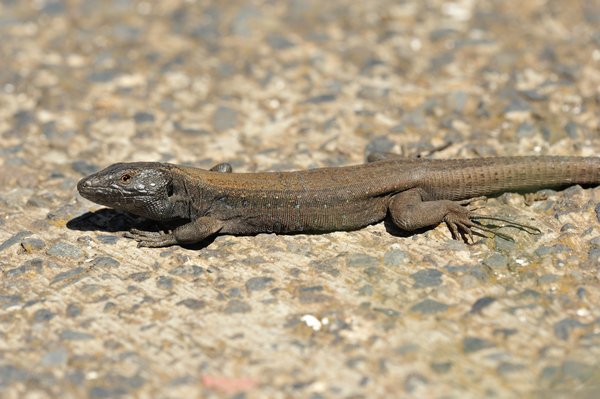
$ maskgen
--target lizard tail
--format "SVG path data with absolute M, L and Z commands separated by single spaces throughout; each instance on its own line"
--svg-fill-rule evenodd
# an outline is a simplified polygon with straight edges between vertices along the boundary
M 542 156 L 540 157 L 504 157 L 477 159 L 455 160 L 455 165 L 433 165 L 430 177 L 423 187 L 432 199 L 446 199 L 457 200 L 480 196 L 497 194 L 509 191 L 518 192 L 533 191 L 543 188 L 560 188 L 576 184 L 587 185 L 600 185 L 600 157 L 578 157 Z M 435 190 L 427 188 L 429 182 Z

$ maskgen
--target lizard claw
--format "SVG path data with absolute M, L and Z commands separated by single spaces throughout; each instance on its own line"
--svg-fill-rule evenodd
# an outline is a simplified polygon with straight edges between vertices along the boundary
M 444 219 L 449 228 L 454 239 L 462 238 L 466 243 L 474 243 L 473 230 L 476 230 L 476 234 L 481 235 L 477 230 L 485 232 L 511 242 L 515 241 L 513 237 L 497 230 L 504 227 L 509 227 L 521 230 L 534 235 L 540 234 L 541 230 L 535 227 L 520 223 L 508 219 L 497 217 L 472 214 L 472 211 L 457 204 L 457 207 L 452 207 Z M 485 224 L 480 222 L 486 220 L 496 222 L 501 222 L 501 224 Z
M 137 247 L 162 247 L 172 245 L 177 243 L 175 237 L 170 233 L 165 233 L 161 231 L 157 232 L 153 232 L 143 231 L 134 228 L 123 234 L 125 237 L 133 239 L 137 241 Z

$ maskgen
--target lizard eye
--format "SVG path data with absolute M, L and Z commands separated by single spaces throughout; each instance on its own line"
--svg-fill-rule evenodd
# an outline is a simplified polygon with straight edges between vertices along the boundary
M 127 174 L 123 174 L 120 178 L 120 181 L 125 184 L 128 184 L 131 180 L 132 176 L 131 175 L 126 173 Z

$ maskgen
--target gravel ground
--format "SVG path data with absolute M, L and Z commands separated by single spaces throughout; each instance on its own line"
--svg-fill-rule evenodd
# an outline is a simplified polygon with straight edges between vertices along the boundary
M 155 160 L 207 167 L 229 160 L 237 171 L 288 170 L 363 162 L 366 151 L 379 150 L 415 155 L 449 144 L 431 156 L 438 158 L 504 155 L 599 155 L 600 147 L 600 5 L 596 0 L 450 1 L 265 1 L 1 0 L 0 5 L 0 265 L 0 398 L 313 398 L 595 398 L 600 396 L 600 189 L 576 187 L 535 197 L 509 194 L 477 203 L 483 213 L 506 216 L 541 228 L 540 236 L 513 231 L 516 243 L 482 237 L 474 246 L 451 240 L 445 226 L 407 237 L 392 237 L 381 223 L 358 231 L 318 235 L 219 237 L 204 249 L 139 249 L 120 234 L 133 217 L 96 206 L 78 196 L 75 185 L 79 178 L 119 160 Z

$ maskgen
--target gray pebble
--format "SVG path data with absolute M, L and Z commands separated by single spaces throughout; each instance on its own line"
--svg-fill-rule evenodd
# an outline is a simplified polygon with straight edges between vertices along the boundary
M 383 152 L 383 153 L 387 153 L 391 152 L 396 144 L 395 142 L 391 140 L 388 136 L 382 135 L 384 136 L 377 136 L 370 140 L 366 147 L 365 152 L 368 154 Z
M 582 323 L 578 320 L 570 318 L 565 318 L 555 323 L 553 327 L 554 335 L 558 338 L 562 340 L 568 340 L 573 330 L 578 329 L 584 328 L 586 325 Z
M 102 234 L 95 237 L 101 244 L 109 245 L 113 245 L 118 241 L 119 237 L 115 235 L 106 235 Z
M 21 296 L 17 295 L 0 295 L 0 309 L 6 309 L 21 304 L 23 300 Z
M 349 267 L 373 267 L 379 265 L 379 260 L 373 256 L 362 253 L 351 253 L 346 256 L 346 265 Z
M 176 303 L 178 304 L 176 305 L 188 307 L 187 308 L 195 310 L 203 308 L 205 305 L 205 301 L 200 300 L 192 298 L 188 298 Z
M 485 297 L 479 298 L 472 306 L 470 310 L 470 313 L 479 313 L 485 308 L 489 306 L 496 301 L 496 298 L 495 298 L 487 296 Z
M 24 381 L 29 378 L 29 373 L 27 370 L 19 368 L 9 364 L 5 365 L 0 364 L 0 387 L 4 387 L 9 385 L 20 381 Z
M 152 273 L 150 272 L 137 272 L 129 275 L 128 278 L 137 282 L 142 282 L 146 280 L 151 277 Z
M 259 291 L 265 289 L 275 281 L 275 279 L 270 277 L 253 277 L 255 278 L 251 278 L 245 283 L 245 287 L 247 291 Z
M 408 256 L 406 252 L 396 249 L 392 249 L 385 253 L 383 261 L 385 266 L 398 266 L 404 263 L 408 258 Z
M 324 103 L 335 101 L 337 97 L 335 94 L 322 94 L 324 95 L 319 95 L 311 97 L 306 100 L 307 103 L 315 104 L 319 104 Z
M 597 265 L 600 264 L 600 248 L 593 248 L 589 250 L 588 254 L 588 258 L 592 263 Z
M 97 267 L 110 268 L 115 268 L 120 266 L 120 262 L 119 262 L 115 259 L 109 256 L 98 256 L 92 261 L 92 265 Z
M 445 312 L 450 307 L 443 303 L 428 298 L 412 306 L 410 309 L 412 312 L 426 314 L 433 314 L 441 312 Z
M 5 250 L 13 245 L 18 243 L 23 239 L 32 234 L 32 232 L 24 230 L 15 234 L 6 240 L 1 244 L 0 245 L 0 252 Z
M 154 114 L 148 112 L 144 112 L 140 111 L 141 112 L 137 112 L 134 114 L 134 118 L 135 122 L 139 124 L 146 123 L 154 122 L 155 119 Z
M 73 318 L 79 316 L 82 312 L 81 308 L 79 305 L 72 303 L 67 306 L 66 313 L 68 317 Z
M 476 352 L 488 348 L 496 346 L 491 342 L 487 340 L 481 338 L 475 337 L 465 337 L 463 340 L 463 352 L 466 354 Z
M 373 308 L 373 311 L 379 312 L 389 317 L 395 318 L 399 317 L 401 313 L 398 311 L 393 309 L 387 308 L 375 307 L 377 308 Z
M 448 372 L 449 372 L 452 367 L 452 363 L 448 361 L 449 362 L 435 362 L 431 363 L 431 367 L 433 371 L 439 374 L 444 374 Z
M 433 269 L 424 269 L 410 275 L 414 282 L 413 288 L 421 288 L 439 286 L 442 282 L 442 274 L 439 270 Z
M 115 78 L 120 72 L 112 68 L 107 70 L 97 71 L 91 73 L 86 76 L 87 80 L 92 83 L 105 83 L 109 82 Z
M 237 299 L 234 299 L 229 301 L 224 310 L 224 313 L 230 314 L 239 313 L 247 313 L 251 311 L 251 306 L 245 302 Z
M 504 255 L 497 253 L 495 253 L 483 261 L 484 264 L 494 270 L 504 270 L 507 268 L 508 264 L 508 258 Z
M 501 375 L 505 375 L 511 373 L 521 371 L 526 368 L 525 367 L 525 366 L 521 364 L 517 364 L 508 362 L 501 362 L 497 367 L 496 369 L 497 373 Z
M 64 331 L 60 333 L 60 339 L 63 340 L 69 340 L 73 341 L 82 340 L 87 340 L 92 339 L 95 337 L 93 335 L 86 333 L 76 331 L 72 330 L 64 330 Z
M 45 247 L 45 243 L 42 239 L 36 238 L 25 238 L 21 243 L 22 248 L 26 251 L 28 252 L 32 252 L 40 250 L 44 248 Z
M 596 205 L 595 210 L 597 221 L 600 222 L 600 203 Z
M 171 277 L 163 276 L 159 276 L 156 282 L 156 286 L 161 289 L 168 290 L 172 290 L 173 288 L 173 280 Z
M 79 280 L 84 276 L 85 270 L 81 267 L 77 267 L 68 271 L 57 274 L 51 282 L 51 286 L 58 283 L 70 283 L 75 282 Z
M 29 272 L 38 273 L 42 272 L 43 266 L 43 260 L 40 258 L 36 258 L 24 262 L 23 264 L 16 268 L 10 269 L 5 272 L 6 277 L 15 277 Z
M 212 124 L 214 129 L 219 132 L 227 130 L 237 126 L 238 113 L 236 110 L 223 106 L 222 106 L 217 109 L 213 115 L 212 120 Z
M 48 352 L 43 356 L 41 360 L 41 364 L 45 366 L 64 366 L 68 359 L 68 353 L 66 349 L 62 347 L 58 348 Z
M 45 322 L 51 320 L 55 315 L 56 314 L 47 309 L 38 309 L 34 314 L 33 318 L 34 322 Z
M 200 275 L 204 272 L 204 268 L 201 267 L 196 265 L 180 265 L 170 270 L 169 273 L 173 275 L 180 276 L 184 276 L 195 277 Z
M 273 49 L 278 50 L 282 50 L 294 47 L 294 43 L 292 42 L 284 36 L 278 33 L 272 33 L 267 36 L 266 40 L 269 46 Z
M 83 256 L 82 250 L 75 246 L 61 241 L 55 244 L 47 250 L 47 254 L 52 256 L 56 256 L 70 258 L 75 259 L 79 258 Z

